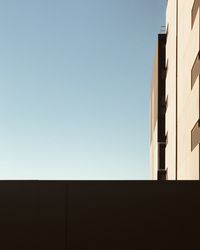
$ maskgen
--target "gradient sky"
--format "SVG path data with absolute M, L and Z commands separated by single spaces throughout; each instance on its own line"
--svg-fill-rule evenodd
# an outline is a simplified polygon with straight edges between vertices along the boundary
M 165 0 L 0 0 L 0 7 L 0 175 L 0 179 L 81 179 L 126 180 L 149 179 L 149 96 L 152 67 L 157 36 L 161 25 L 165 24 Z

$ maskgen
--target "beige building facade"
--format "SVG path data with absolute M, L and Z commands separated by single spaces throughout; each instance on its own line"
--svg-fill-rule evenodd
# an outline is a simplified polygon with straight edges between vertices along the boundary
M 200 0 L 168 0 L 166 12 L 166 28 L 165 59 L 165 82 L 163 83 L 158 80 L 158 84 L 162 85 L 165 90 L 165 114 L 164 118 L 165 126 L 165 137 L 163 142 L 165 146 L 162 159 L 164 162 L 160 163 L 159 150 L 159 145 L 160 141 L 156 138 L 156 132 L 151 130 L 150 162 L 151 172 L 151 179 L 186 180 L 200 180 L 200 88 L 199 78 L 200 70 Z M 162 96 L 156 95 L 156 105 L 159 110 L 159 100 Z M 155 119 L 155 115 L 151 104 L 151 119 Z M 152 87 L 151 91 L 151 103 L 155 97 Z M 152 86 L 155 86 L 155 77 L 152 78 Z M 153 75 L 155 74 L 155 67 L 157 68 L 154 63 Z M 156 53 L 156 57 L 160 60 L 160 56 Z M 161 168 L 163 175 L 159 174 Z M 157 72 L 159 76 L 159 65 Z M 157 119 L 158 123 L 162 122 Z

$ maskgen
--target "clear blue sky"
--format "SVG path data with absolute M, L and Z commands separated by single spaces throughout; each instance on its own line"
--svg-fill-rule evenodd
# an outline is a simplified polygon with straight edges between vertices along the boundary
M 0 179 L 101 179 L 120 180 L 149 179 L 149 95 L 152 67 L 157 36 L 161 25 L 165 24 L 165 0 L 0 0 Z

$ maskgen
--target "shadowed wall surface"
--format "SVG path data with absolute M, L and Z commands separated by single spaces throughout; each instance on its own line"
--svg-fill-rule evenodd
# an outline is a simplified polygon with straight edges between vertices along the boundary
M 193 250 L 198 243 L 200 217 L 199 213 L 200 209 L 199 195 L 200 189 L 200 184 L 196 182 L 165 182 L 107 181 L 0 181 L 0 248 L 6 250 L 18 249 L 65 250 L 85 249 L 89 250 L 108 249 L 179 249 L 183 246 Z

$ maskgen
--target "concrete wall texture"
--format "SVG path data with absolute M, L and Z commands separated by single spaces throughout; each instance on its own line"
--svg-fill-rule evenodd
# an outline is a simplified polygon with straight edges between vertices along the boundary
M 168 0 L 166 12 L 166 70 L 166 77 L 165 81 L 166 87 L 165 91 L 167 103 L 166 107 L 165 122 L 166 143 L 165 156 L 165 164 L 168 180 L 200 180 L 200 125 L 200 88 L 199 82 L 200 66 L 200 0 Z M 155 155 L 156 147 L 151 145 L 150 155 L 151 163 L 152 179 L 155 179 L 157 167 L 152 160 L 152 155 Z

